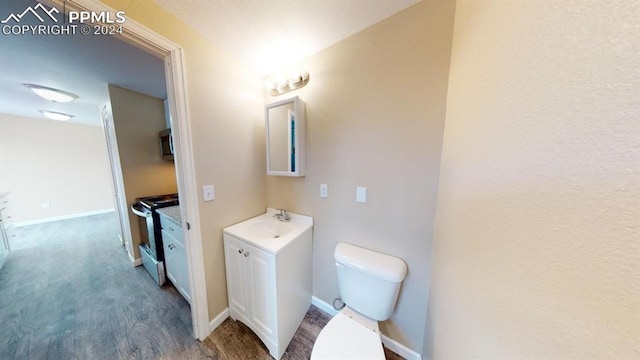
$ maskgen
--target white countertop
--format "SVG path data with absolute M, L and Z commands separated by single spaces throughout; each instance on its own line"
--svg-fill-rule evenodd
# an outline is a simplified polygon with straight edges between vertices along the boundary
M 227 234 L 245 241 L 259 248 L 274 254 L 276 254 L 294 240 L 307 231 L 311 231 L 313 227 L 313 217 L 293 213 L 289 213 L 291 221 L 287 222 L 280 222 L 274 218 L 274 214 L 278 213 L 277 209 L 268 208 L 266 213 L 223 229 L 223 232 Z M 266 230 L 255 232 L 255 226 L 262 226 L 266 225 Z M 288 229 L 288 231 L 282 231 L 282 229 Z
M 177 224 L 181 226 L 181 214 L 179 205 L 175 205 L 175 206 L 160 208 L 156 210 L 158 213 L 164 215 L 172 220 L 173 220 L 178 223 Z

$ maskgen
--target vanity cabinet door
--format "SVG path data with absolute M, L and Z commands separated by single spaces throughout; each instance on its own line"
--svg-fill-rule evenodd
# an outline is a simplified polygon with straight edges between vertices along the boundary
M 248 283 L 250 286 L 249 293 L 251 297 L 251 320 L 256 326 L 258 331 L 268 338 L 275 339 L 276 328 L 275 328 L 277 311 L 276 306 L 276 299 L 275 260 L 274 256 L 264 251 L 252 246 L 245 251 L 249 251 L 247 258 L 247 264 L 249 268 L 249 279 Z
M 248 314 L 249 307 L 248 288 L 246 284 L 247 274 L 247 268 L 244 254 L 246 246 L 245 243 L 231 236 L 224 234 L 224 246 L 228 296 L 230 315 L 233 319 L 239 319 L 247 324 L 250 318 Z

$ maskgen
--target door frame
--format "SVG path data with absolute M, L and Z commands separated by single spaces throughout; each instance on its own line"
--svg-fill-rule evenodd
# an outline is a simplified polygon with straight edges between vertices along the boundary
M 122 25 L 124 32 L 116 37 L 144 51 L 164 60 L 167 92 L 172 122 L 172 135 L 176 152 L 174 156 L 178 191 L 180 195 L 180 206 L 191 293 L 191 314 L 194 338 L 204 340 L 210 333 L 208 306 L 206 291 L 205 270 L 203 258 L 203 245 L 201 236 L 198 203 L 198 196 L 191 135 L 191 124 L 187 104 L 186 80 L 182 48 L 164 37 L 128 17 Z M 71 11 L 108 12 L 114 19 L 117 11 L 96 0 L 38 0 L 47 5 Z

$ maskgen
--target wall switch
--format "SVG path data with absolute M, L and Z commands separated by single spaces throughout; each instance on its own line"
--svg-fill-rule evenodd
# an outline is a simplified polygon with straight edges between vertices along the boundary
M 212 185 L 205 185 L 207 186 L 203 186 L 203 201 L 211 201 L 215 199 L 214 186 Z
M 367 188 L 365 187 L 357 187 L 356 190 L 356 201 L 360 203 L 366 203 L 367 192 Z
M 320 197 L 325 198 L 329 197 L 328 196 L 328 185 L 326 184 L 320 184 Z

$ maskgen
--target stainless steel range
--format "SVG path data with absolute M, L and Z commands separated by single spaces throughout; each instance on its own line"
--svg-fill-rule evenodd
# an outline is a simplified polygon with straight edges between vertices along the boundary
M 166 281 L 164 263 L 164 256 L 160 220 L 159 215 L 156 210 L 160 208 L 172 206 L 179 204 L 178 194 L 168 194 L 162 195 L 138 198 L 136 203 L 131 208 L 132 212 L 139 217 L 141 241 L 139 248 L 143 265 L 149 273 L 159 285 L 163 285 Z

